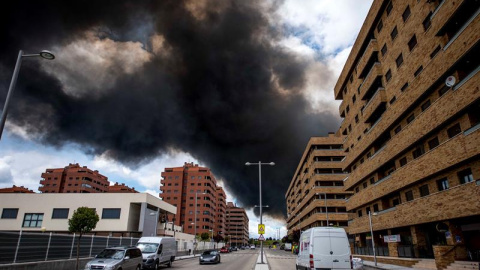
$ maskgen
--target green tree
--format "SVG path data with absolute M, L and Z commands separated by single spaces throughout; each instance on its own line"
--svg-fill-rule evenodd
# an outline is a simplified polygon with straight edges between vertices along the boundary
M 201 241 L 204 242 L 204 250 L 205 248 L 205 242 L 210 239 L 210 234 L 206 232 L 202 233 L 200 237 L 201 237 Z
M 78 270 L 79 260 L 79 246 L 81 237 L 86 233 L 90 232 L 95 229 L 97 224 L 99 220 L 99 217 L 94 209 L 91 209 L 87 207 L 80 207 L 73 212 L 72 218 L 68 220 L 69 228 L 69 232 L 78 233 L 77 247 L 76 270 Z

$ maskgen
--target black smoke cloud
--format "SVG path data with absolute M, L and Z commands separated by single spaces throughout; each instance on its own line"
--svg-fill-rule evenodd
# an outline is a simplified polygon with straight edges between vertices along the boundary
M 280 38 L 280 30 L 272 27 L 256 1 L 193 1 L 189 3 L 177 0 L 147 1 L 35 1 L 21 0 L 7 2 L 1 10 L 0 75 L 0 102 L 4 101 L 19 48 L 31 53 L 46 48 L 61 48 L 78 39 L 87 31 L 95 29 L 98 39 L 111 39 L 117 42 L 142 42 L 144 50 L 151 52 L 151 35 L 162 35 L 165 54 L 152 54 L 152 58 L 133 73 L 117 75 L 114 82 L 98 94 L 85 86 L 82 95 L 71 95 L 55 75 L 44 70 L 38 60 L 24 61 L 10 110 L 8 121 L 21 126 L 42 143 L 61 147 L 67 143 L 77 143 L 89 154 L 107 153 L 111 157 L 134 168 L 173 148 L 185 151 L 212 169 L 217 178 L 222 178 L 229 189 L 246 208 L 258 203 L 258 166 L 245 167 L 245 162 L 276 162 L 276 167 L 262 167 L 263 204 L 270 204 L 269 215 L 281 215 L 285 213 L 285 193 L 309 138 L 336 129 L 339 120 L 331 114 L 309 112 L 309 105 L 301 92 L 304 85 L 306 64 L 294 55 L 273 44 Z M 203 3 L 196 10 L 192 3 Z M 115 76 L 115 69 L 109 71 Z

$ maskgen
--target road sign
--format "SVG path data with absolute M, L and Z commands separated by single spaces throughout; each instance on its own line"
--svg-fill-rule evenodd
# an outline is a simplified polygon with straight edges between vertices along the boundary
M 263 235 L 264 234 L 260 234 L 259 238 L 257 239 L 260 241 L 265 241 L 265 239 Z
M 258 224 L 258 234 L 262 235 L 265 234 L 265 225 L 263 224 Z

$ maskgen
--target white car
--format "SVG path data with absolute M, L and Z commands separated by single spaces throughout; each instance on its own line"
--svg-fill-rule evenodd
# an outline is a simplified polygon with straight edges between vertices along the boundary
M 253 249 L 255 249 L 255 245 L 251 245 L 250 247 L 251 251 Z

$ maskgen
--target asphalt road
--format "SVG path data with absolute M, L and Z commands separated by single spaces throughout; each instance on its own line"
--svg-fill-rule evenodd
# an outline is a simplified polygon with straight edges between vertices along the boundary
M 213 264 L 199 265 L 199 261 L 198 257 L 196 258 L 180 260 L 174 262 L 171 269 L 210 269 L 221 270 L 225 269 L 246 270 L 251 270 L 255 268 L 257 258 L 259 254 L 259 249 L 254 250 L 245 250 L 235 251 L 231 253 L 221 253 L 221 263 L 217 264 Z M 163 265 L 162 269 L 167 269 L 167 267 Z

